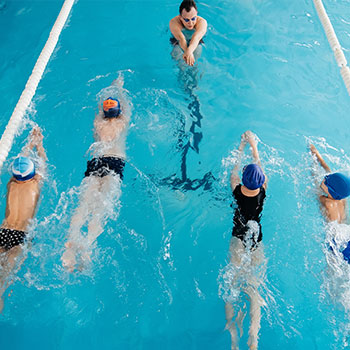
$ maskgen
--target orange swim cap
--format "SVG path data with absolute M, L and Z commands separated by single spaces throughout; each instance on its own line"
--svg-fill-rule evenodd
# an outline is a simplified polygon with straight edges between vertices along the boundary
M 120 108 L 120 104 L 118 100 L 110 97 L 103 102 L 103 109 L 105 117 L 111 118 L 116 117 L 118 117 L 121 111 Z

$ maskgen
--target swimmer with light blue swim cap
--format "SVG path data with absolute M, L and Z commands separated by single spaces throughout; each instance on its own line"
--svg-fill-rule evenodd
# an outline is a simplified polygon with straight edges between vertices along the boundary
M 26 181 L 32 179 L 35 175 L 35 166 L 33 162 L 30 158 L 22 156 L 18 156 L 15 160 L 12 165 L 12 173 L 14 178 L 18 181 Z
M 0 252 L 2 255 L 2 275 L 0 281 L 0 313 L 3 307 L 3 295 L 9 285 L 7 282 L 9 277 L 19 269 L 19 265 L 13 263 L 23 254 L 23 250 L 31 247 L 23 248 L 26 244 L 28 236 L 28 231 L 36 212 L 37 206 L 41 191 L 42 182 L 39 173 L 43 173 L 44 166 L 47 159 L 45 150 L 43 146 L 43 136 L 39 127 L 34 127 L 26 145 L 23 149 L 23 156 L 18 156 L 13 162 L 11 166 L 12 175 L 7 185 L 5 217 L 0 227 Z M 38 173 L 36 176 L 36 168 L 32 160 L 25 155 L 32 154 L 38 161 Z
M 318 196 L 323 210 L 322 212 L 328 222 L 345 223 L 347 219 L 346 208 L 346 199 L 350 194 L 350 178 L 342 173 L 332 173 L 330 168 L 312 143 L 310 147 L 311 152 L 316 158 L 321 167 L 329 174 L 325 176 L 320 186 L 325 194 Z M 350 264 L 350 241 L 346 248 L 341 251 L 345 260 Z

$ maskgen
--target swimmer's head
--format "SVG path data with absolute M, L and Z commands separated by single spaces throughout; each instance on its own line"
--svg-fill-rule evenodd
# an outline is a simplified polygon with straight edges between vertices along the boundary
M 19 181 L 24 181 L 29 180 L 35 176 L 35 166 L 32 160 L 27 157 L 19 156 L 14 161 L 12 165 L 12 173 L 14 178 Z
M 119 116 L 121 112 L 120 106 L 120 102 L 118 100 L 111 97 L 108 97 L 103 103 L 103 108 L 104 116 L 107 118 L 115 118 Z
M 180 16 L 181 21 L 185 28 L 192 30 L 194 27 L 197 21 L 197 13 L 198 15 L 197 7 L 195 1 L 191 0 L 183 0 L 179 8 Z
M 334 174 L 326 175 L 321 185 L 321 189 L 324 185 L 325 186 L 328 193 L 329 194 L 330 194 L 333 199 L 340 200 L 345 198 L 349 196 L 350 194 L 350 178 L 340 173 L 332 173 Z
M 242 181 L 244 186 L 250 190 L 254 190 L 259 188 L 264 184 L 265 180 L 265 176 L 260 166 L 256 164 L 249 164 L 243 168 Z

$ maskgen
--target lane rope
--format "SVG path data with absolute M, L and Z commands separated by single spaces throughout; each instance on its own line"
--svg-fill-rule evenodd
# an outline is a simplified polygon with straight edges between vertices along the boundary
M 31 75 L 28 80 L 24 89 L 1 138 L 0 143 L 0 170 L 12 146 L 14 137 L 16 134 L 21 124 L 23 118 L 27 109 L 30 104 L 50 58 L 55 48 L 62 30 L 65 24 L 73 6 L 75 0 L 65 0 L 60 12 L 51 31 L 48 39 L 34 67 Z
M 337 64 L 340 69 L 340 72 L 346 87 L 350 96 L 350 70 L 347 65 L 347 61 L 343 51 L 338 40 L 333 27 L 331 23 L 321 0 L 313 0 L 316 9 L 321 22 L 330 45 L 336 59 Z

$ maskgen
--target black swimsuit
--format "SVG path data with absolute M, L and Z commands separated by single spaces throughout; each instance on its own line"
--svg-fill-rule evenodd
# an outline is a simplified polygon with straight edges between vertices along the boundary
M 103 177 L 109 175 L 119 175 L 121 180 L 123 179 L 123 170 L 125 165 L 125 161 L 121 158 L 109 156 L 107 157 L 102 157 L 94 158 L 87 162 L 87 169 L 85 173 L 85 177 L 94 176 Z
M 0 228 L 0 248 L 2 248 L 6 250 L 10 250 L 10 249 L 23 243 L 24 243 L 25 237 L 27 234 L 26 232 L 13 229 L 4 228 Z
M 234 188 L 233 195 L 237 204 L 234 215 L 233 221 L 234 225 L 232 235 L 242 240 L 245 246 L 248 240 L 252 240 L 252 249 L 262 240 L 262 234 L 260 221 L 265 197 L 266 197 L 265 190 L 262 186 L 260 189 L 260 191 L 255 197 L 249 197 L 242 194 L 241 189 L 242 185 L 240 184 Z M 248 237 L 249 226 L 247 225 L 248 221 L 254 221 L 258 223 L 259 228 L 259 232 L 258 237 L 254 237 L 254 234 Z

